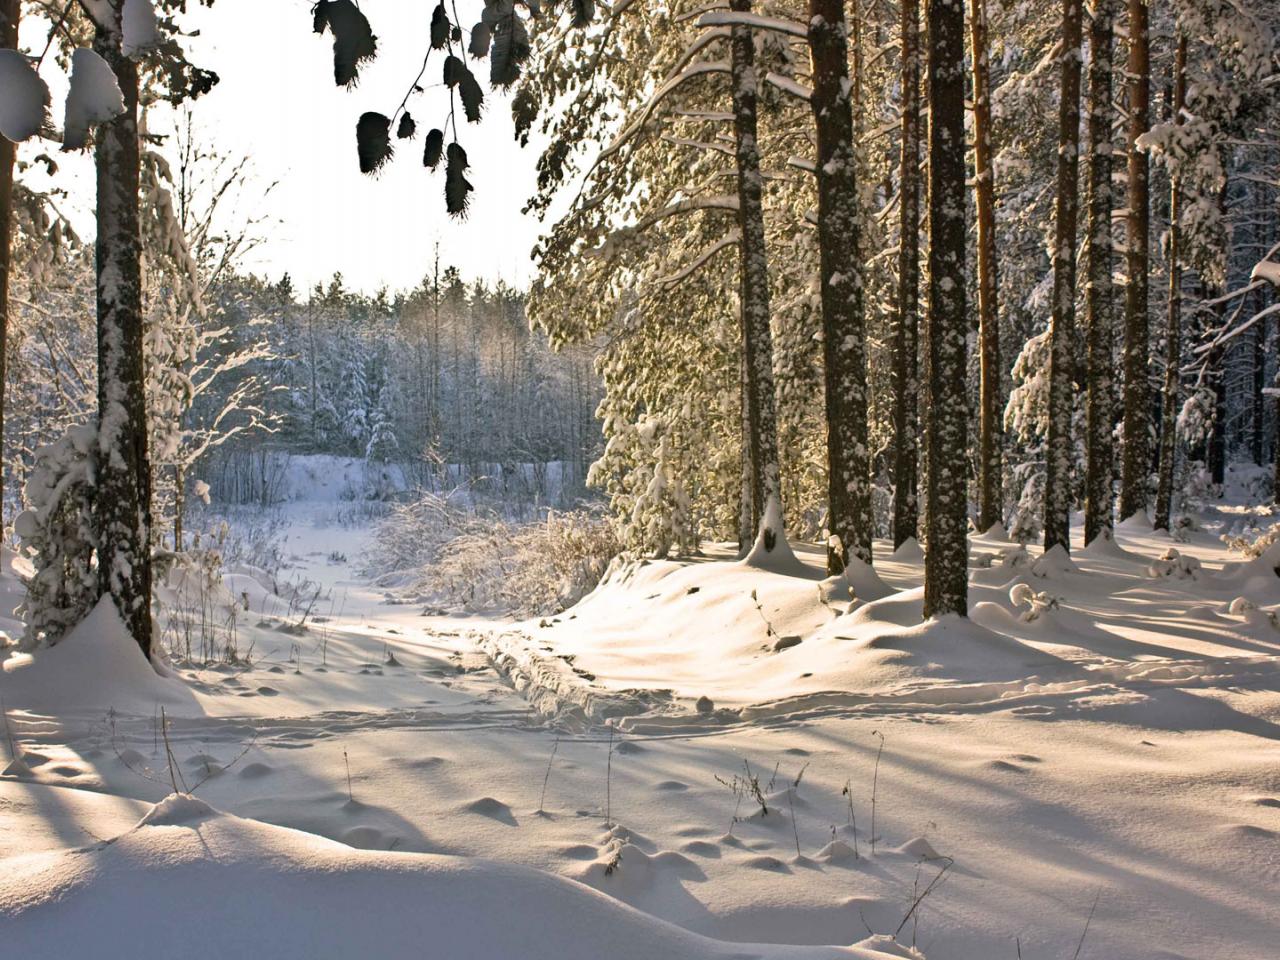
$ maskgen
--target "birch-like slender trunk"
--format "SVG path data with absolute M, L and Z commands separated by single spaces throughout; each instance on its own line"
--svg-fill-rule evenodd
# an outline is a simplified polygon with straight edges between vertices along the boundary
M 1003 520 L 1002 480 L 1003 410 L 1002 370 L 999 323 L 995 209 L 995 187 L 992 157 L 992 113 L 989 74 L 986 10 L 984 0 L 970 0 L 970 32 L 974 115 L 974 167 L 977 238 L 977 288 L 979 324 L 980 378 L 978 477 L 978 529 L 984 532 Z
M 1112 121 L 1114 117 L 1112 67 L 1115 0 L 1093 0 L 1090 24 L 1090 58 L 1088 101 L 1088 219 L 1085 244 L 1085 321 L 1087 341 L 1087 376 L 1085 518 L 1084 542 L 1086 546 L 1100 535 L 1110 536 L 1113 526 L 1113 391 L 1114 337 L 1112 319 L 1113 292 L 1112 233 Z
M 906 540 L 917 536 L 919 520 L 918 489 L 918 456 L 919 432 L 917 400 L 920 387 L 918 361 L 919 290 L 920 162 L 919 87 L 920 83 L 919 10 L 918 0 L 903 0 L 901 28 L 902 71 L 902 111 L 899 167 L 900 185 L 900 225 L 898 259 L 899 273 L 897 308 L 894 318 L 892 360 L 892 378 L 894 425 L 894 464 L 893 541 L 895 549 Z
M 844 0 L 809 0 L 809 43 L 813 82 L 812 104 L 817 145 L 818 224 L 828 471 L 828 574 L 843 572 L 851 554 L 869 565 L 872 561 L 872 528 L 867 437 L 867 388 L 857 178 Z
M 1058 546 L 1070 550 L 1070 510 L 1072 503 L 1072 467 L 1075 452 L 1072 426 L 1075 391 L 1074 385 L 1076 245 L 1079 200 L 1078 189 L 1082 20 L 1081 0 L 1063 0 L 1058 162 L 1053 261 L 1053 286 L 1050 337 L 1051 343 L 1044 518 L 1044 550 Z
M 927 9 L 929 122 L 928 389 L 926 543 L 924 614 L 926 618 L 950 614 L 967 615 L 968 552 L 967 469 L 968 404 L 966 379 L 968 327 L 965 288 L 966 233 L 965 226 L 965 49 L 964 6 L 962 0 L 929 0 Z
M 1165 368 L 1162 397 L 1158 478 L 1154 525 L 1158 529 L 1170 529 L 1177 443 L 1176 426 L 1179 398 L 1181 354 L 1182 265 L 1181 208 L 1182 201 L 1180 177 L 1175 171 L 1171 178 L 1170 195 L 1169 266 Z M 1182 124 L 1185 105 L 1185 67 L 1187 44 L 1185 35 L 1179 35 L 1175 57 L 1173 93 L 1173 123 Z
M 125 0 L 111 0 L 102 6 L 105 22 L 96 24 L 93 48 L 113 70 L 127 106 L 123 115 L 99 127 L 95 152 L 97 183 L 97 230 L 98 442 L 95 454 L 95 534 L 97 539 L 99 591 L 112 597 L 123 622 L 147 657 L 151 647 L 150 471 L 145 403 L 144 330 L 141 297 L 141 241 L 139 207 L 138 69 L 122 50 L 121 11 Z
M 760 513 L 760 537 L 766 550 L 770 552 L 785 535 L 781 525 L 780 475 L 772 361 L 772 339 L 770 325 L 770 297 L 763 211 L 763 185 L 757 136 L 758 99 L 752 28 L 737 24 L 731 28 L 731 75 L 741 239 L 740 291 L 744 354 L 747 367 L 747 395 L 750 424 L 753 499 Z M 730 10 L 750 13 L 750 0 L 731 0 Z
M 1120 519 L 1126 519 L 1146 509 L 1150 466 L 1149 335 L 1149 157 L 1136 143 L 1149 128 L 1150 82 L 1148 0 L 1129 0 L 1127 78 L 1128 139 L 1128 199 L 1126 221 L 1127 280 L 1125 305 L 1124 382 L 1124 438 L 1120 500 Z

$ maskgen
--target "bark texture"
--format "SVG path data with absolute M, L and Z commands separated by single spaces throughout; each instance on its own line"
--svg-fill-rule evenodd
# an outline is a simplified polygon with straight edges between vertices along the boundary
M 1182 286 L 1181 191 L 1180 179 L 1176 173 L 1171 178 L 1170 194 L 1169 267 L 1165 368 L 1162 396 L 1158 478 L 1154 525 L 1158 529 L 1170 529 L 1177 443 L 1176 430 L 1180 383 Z M 1173 123 L 1182 123 L 1185 105 L 1185 65 L 1187 46 L 1185 36 L 1179 36 L 1175 58 L 1173 93 Z
M 1051 327 L 1051 344 L 1044 530 L 1044 550 L 1058 546 L 1069 551 L 1070 510 L 1072 502 L 1073 439 L 1075 323 L 1076 236 L 1078 221 L 1078 190 L 1082 17 L 1081 0 L 1062 0 L 1062 50 L 1060 62 L 1059 135 Z
M 967 615 L 967 430 L 968 408 L 965 379 L 968 329 L 965 298 L 965 135 L 964 130 L 965 64 L 964 9 L 962 0 L 928 0 L 928 38 L 929 146 L 928 367 L 927 528 L 924 610 L 925 618 L 951 614 Z
M 974 116 L 974 165 L 977 238 L 977 288 L 979 324 L 980 376 L 978 479 L 978 529 L 984 532 L 1003 519 L 1002 479 L 1003 411 L 1002 367 L 999 328 L 994 172 L 992 160 L 992 118 L 985 0 L 970 0 L 970 31 Z
M 1148 476 L 1150 469 L 1150 409 L 1148 375 L 1149 353 L 1149 157 L 1136 142 L 1149 128 L 1150 86 L 1148 0 L 1129 0 L 1128 9 L 1127 107 L 1129 116 L 1127 146 L 1128 168 L 1128 198 L 1126 222 L 1127 248 L 1127 280 L 1125 306 L 1124 379 L 1124 439 L 1120 502 L 1120 519 L 1126 519 L 1146 509 Z
M 818 226 L 820 257 L 828 479 L 828 573 L 834 575 L 844 571 L 850 553 L 869 565 L 872 561 L 872 527 L 867 436 L 868 408 L 858 199 L 844 0 L 809 0 L 809 43 L 813 82 L 812 104 L 817 145 Z
M 98 128 L 95 152 L 97 185 L 97 232 L 96 236 L 99 436 L 95 456 L 95 525 L 100 593 L 111 596 L 126 627 L 148 657 L 151 649 L 150 470 L 147 443 L 141 295 L 141 242 L 139 210 L 138 66 L 123 54 L 120 22 L 123 0 L 112 0 L 101 7 L 105 21 L 96 26 L 93 48 L 113 70 L 125 99 L 126 113 Z
M 919 100 L 920 68 L 918 0 L 903 0 L 901 28 L 902 67 L 902 113 L 900 151 L 900 228 L 898 259 L 899 275 L 897 306 L 893 327 L 892 378 L 894 426 L 894 462 L 893 541 L 895 549 L 906 540 L 917 536 L 919 520 L 918 489 L 918 452 L 919 434 L 917 400 L 919 389 L 918 352 L 919 299 L 920 145 Z
M 1112 61 L 1115 0 L 1094 0 L 1091 12 L 1088 106 L 1088 219 L 1085 245 L 1085 319 L 1087 342 L 1087 371 L 1085 520 L 1084 541 L 1087 545 L 1104 532 L 1109 536 L 1113 526 L 1113 390 L 1114 338 L 1112 320 L 1112 162 L 1113 80 Z
M 12 249 L 13 191 L 16 145 L 0 136 L 0 450 L 3 449 L 4 430 L 6 367 L 8 334 L 9 292 L 12 263 Z M 20 0 L 0 0 L 0 48 L 17 49 L 19 20 L 21 12 Z M 0 463 L 0 533 L 3 529 L 4 480 L 3 463 Z
M 772 512 L 767 507 L 772 500 L 781 506 L 779 464 L 770 321 L 770 298 L 763 212 L 763 186 L 757 137 L 758 101 L 752 28 L 736 24 L 731 31 L 731 73 L 741 244 L 740 292 L 749 420 L 753 499 L 763 525 L 770 516 L 782 517 L 781 509 Z M 785 534 L 782 529 L 760 529 L 765 548 L 770 551 Z M 731 11 L 750 12 L 750 0 L 731 0 Z

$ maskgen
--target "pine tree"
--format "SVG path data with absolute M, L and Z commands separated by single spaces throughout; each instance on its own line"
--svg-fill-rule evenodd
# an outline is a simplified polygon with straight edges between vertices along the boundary
M 1127 283 L 1125 304 L 1123 454 L 1119 513 L 1123 521 L 1147 508 L 1147 488 L 1150 465 L 1149 392 L 1148 377 L 1149 345 L 1148 289 L 1149 283 L 1149 161 L 1147 152 L 1138 142 L 1149 129 L 1150 75 L 1148 0 L 1129 0 L 1127 82 L 1128 139 L 1128 198 L 1126 220 Z
M 967 615 L 968 572 L 966 463 L 968 407 L 965 382 L 968 325 L 965 300 L 965 247 L 964 8 L 961 0 L 927 0 L 929 122 L 928 261 L 928 397 L 926 547 L 924 614 L 926 618 L 949 614 Z
M 917 537 L 919 520 L 918 501 L 918 437 L 917 398 L 919 391 L 918 352 L 919 307 L 920 145 L 920 88 L 919 0 L 902 0 L 901 25 L 902 100 L 899 163 L 899 210 L 898 288 L 893 331 L 893 364 L 894 488 L 892 537 L 895 549 L 908 539 Z
M 1165 369 L 1161 405 L 1161 422 L 1157 490 L 1154 525 L 1158 529 L 1170 530 L 1177 444 L 1177 420 L 1181 367 L 1182 256 L 1181 219 L 1182 196 L 1180 171 L 1174 169 L 1170 176 L 1170 202 L 1168 250 L 1169 264 Z M 1179 33 L 1174 65 L 1172 123 L 1180 126 L 1185 108 L 1187 39 L 1184 34 Z
M 95 511 L 100 593 L 111 596 L 124 622 L 146 657 L 151 649 L 150 467 L 146 414 L 139 203 L 138 65 L 123 52 L 122 8 L 125 0 L 109 0 L 99 5 L 92 49 L 110 65 L 124 99 L 125 113 L 99 128 L 95 152 L 97 191 L 98 438 L 94 453 Z
M 1053 275 L 1048 435 L 1046 450 L 1044 545 L 1046 551 L 1058 545 L 1069 551 L 1070 510 L 1072 502 L 1072 465 L 1074 458 L 1072 427 L 1074 405 L 1075 295 L 1076 238 L 1078 214 L 1078 174 L 1080 110 L 1082 9 L 1080 0 L 1063 0 L 1059 118 L 1059 141 Z
M 844 0 L 809 0 L 809 42 L 813 79 L 812 108 L 815 121 L 817 148 L 816 162 L 827 435 L 828 496 L 828 573 L 834 575 L 844 571 L 850 555 L 869 565 L 872 561 L 872 526 L 867 448 L 867 391 L 857 174 L 854 144 Z
M 12 264 L 14 171 L 16 159 L 16 145 L 0 135 L 0 451 L 3 447 L 6 408 L 5 404 L 6 368 L 9 321 L 10 275 Z M 16 50 L 18 45 L 18 33 L 21 10 L 21 0 L 0 0 L 0 49 Z M 0 456 L 0 532 L 3 532 L 4 482 L 5 462 Z
M 978 530 L 985 531 L 1003 520 L 1002 476 L 1003 414 L 1002 366 L 1001 362 L 995 210 L 995 187 L 992 151 L 992 118 L 985 0 L 970 0 L 970 26 L 974 119 L 974 171 L 977 229 L 977 281 L 980 359 L 978 481 Z
M 768 525 L 781 522 L 781 491 L 774 390 L 772 336 L 770 326 L 770 296 L 763 210 L 763 188 L 757 132 L 758 97 L 753 30 L 738 23 L 731 28 L 731 75 L 735 138 L 739 225 L 741 233 L 740 305 L 746 363 L 754 501 L 760 509 L 759 539 L 768 553 L 785 537 L 785 530 Z M 730 9 L 738 13 L 750 13 L 750 0 L 731 0 Z
M 1112 98 L 1112 61 L 1115 0 L 1094 0 L 1091 12 L 1089 40 L 1090 54 L 1088 101 L 1088 220 L 1085 238 L 1085 322 L 1087 341 L 1087 384 L 1085 514 L 1084 541 L 1087 545 L 1100 535 L 1109 535 L 1113 525 L 1113 461 L 1112 438 L 1114 419 L 1112 407 L 1114 355 L 1112 317 L 1112 125 L 1114 113 Z

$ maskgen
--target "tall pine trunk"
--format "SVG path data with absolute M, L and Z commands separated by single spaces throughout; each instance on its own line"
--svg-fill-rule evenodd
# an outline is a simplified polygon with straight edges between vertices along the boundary
M 893 330 L 892 375 L 894 425 L 894 502 L 893 541 L 895 549 L 908 539 L 916 537 L 919 523 L 918 494 L 918 422 L 917 399 L 919 391 L 918 351 L 919 295 L 920 148 L 919 103 L 920 68 L 918 0 L 903 0 L 901 29 L 902 71 L 902 105 L 900 155 L 900 217 L 898 298 Z
M 809 42 L 813 82 L 812 104 L 817 142 L 818 231 L 820 258 L 828 476 L 828 574 L 842 573 L 851 554 L 869 565 L 872 561 L 872 532 L 867 435 L 867 388 L 858 199 L 844 0 L 809 0 Z
M 1148 364 L 1149 360 L 1149 157 L 1136 141 L 1148 130 L 1150 99 L 1148 0 L 1129 0 L 1127 73 L 1128 77 L 1127 107 L 1129 116 L 1127 146 L 1128 163 L 1127 246 L 1127 279 L 1125 309 L 1124 378 L 1124 439 L 1120 502 L 1120 519 L 1126 519 L 1146 509 L 1150 460 Z
M 930 109 L 929 135 L 928 376 L 926 545 L 924 617 L 967 613 L 967 430 L 968 408 L 966 381 L 968 327 L 965 298 L 965 157 L 964 102 L 965 98 L 964 11 L 962 0 L 928 0 L 928 90 Z
M 1003 401 L 998 299 L 994 171 L 992 161 L 992 119 L 985 0 L 970 0 L 970 27 L 974 114 L 974 166 L 977 233 L 977 281 L 980 363 L 980 427 L 978 478 L 978 529 L 984 532 L 1003 519 L 1002 484 L 1002 425 Z
M 758 99 L 752 28 L 736 24 L 731 31 L 731 74 L 741 238 L 740 293 L 749 419 L 753 498 L 760 515 L 759 539 L 766 551 L 772 551 L 784 534 L 781 524 L 780 476 L 772 362 L 772 341 L 770 325 L 770 298 L 763 212 L 763 185 L 757 136 Z M 730 10 L 750 13 L 750 0 L 731 0 Z
M 1059 546 L 1069 551 L 1070 510 L 1072 503 L 1072 464 L 1075 458 L 1072 424 L 1074 406 L 1075 298 L 1076 237 L 1078 216 L 1078 186 L 1082 19 L 1081 0 L 1063 0 L 1059 137 L 1051 326 L 1051 347 L 1045 494 L 1044 550 Z
M 14 171 L 17 145 L 0 135 L 0 455 L 3 451 L 5 406 L 6 363 L 8 335 L 9 293 L 12 262 L 12 235 Z M 21 12 L 20 0 L 0 0 L 0 48 L 17 49 L 19 21 Z M 4 462 L 0 458 L 0 533 L 3 532 L 4 481 Z
M 139 208 L 138 70 L 122 49 L 121 12 L 125 0 L 110 0 L 99 15 L 107 22 L 97 24 L 92 47 L 113 70 L 126 104 L 125 114 L 98 128 L 95 154 L 97 183 L 97 226 L 98 444 L 95 453 L 96 484 L 94 502 L 100 593 L 111 596 L 123 622 L 147 657 L 151 649 L 150 470 L 147 445 L 141 294 L 141 242 Z
M 1087 346 L 1086 470 L 1084 541 L 1086 545 L 1102 534 L 1109 536 L 1113 526 L 1113 415 L 1112 237 L 1111 222 L 1112 200 L 1112 61 L 1115 0 L 1094 0 L 1090 24 L 1090 59 L 1088 105 L 1088 220 L 1085 244 L 1085 318 Z
M 1180 177 L 1176 172 L 1171 176 L 1170 195 L 1169 264 L 1165 368 L 1163 385 L 1157 491 L 1154 525 L 1157 529 L 1170 529 L 1177 443 L 1176 424 L 1179 397 L 1181 352 L 1182 269 L 1181 207 L 1182 203 Z M 1175 57 L 1173 93 L 1173 123 L 1182 124 L 1185 105 L 1185 70 L 1187 43 L 1185 36 L 1179 35 Z

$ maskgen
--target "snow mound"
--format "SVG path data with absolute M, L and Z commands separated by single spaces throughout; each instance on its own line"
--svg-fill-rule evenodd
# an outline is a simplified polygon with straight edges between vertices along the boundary
M 100 55 L 88 48 L 78 48 L 73 52 L 69 91 L 66 100 L 64 131 L 64 150 L 78 150 L 85 146 L 91 125 L 112 120 L 126 111 L 123 96 L 113 70 Z
M 54 714 L 99 712 L 112 708 L 140 715 L 152 715 L 157 704 L 194 708 L 195 699 L 183 682 L 163 677 L 145 660 L 109 597 L 103 597 L 87 617 L 56 645 L 39 650 L 31 657 L 10 656 L 0 674 L 0 694 L 7 707 Z
M 843 575 L 855 599 L 869 602 L 882 599 L 894 593 L 894 589 L 885 583 L 875 571 L 873 567 L 855 556 L 851 555 Z
M 260 956 L 278 960 L 370 956 L 382 958 L 465 957 L 477 960 L 651 960 L 658 957 L 711 960 L 750 956 L 766 960 L 814 960 L 847 957 L 874 960 L 909 954 L 887 952 L 878 940 L 861 947 L 804 947 L 724 943 L 697 935 L 650 917 L 582 884 L 520 866 L 444 856 L 357 850 L 310 834 L 223 814 L 193 798 L 173 795 L 152 809 L 137 826 L 111 841 L 80 850 L 62 850 L 12 858 L 0 878 L 0 910 L 6 953 L 15 956 L 75 956 L 90 942 L 96 955 L 201 958 Z M 146 904 L 146 922 L 139 922 L 139 904 Z
M 847 616 L 841 632 L 856 643 L 860 655 L 845 663 L 847 689 L 869 689 L 869 685 L 889 679 L 928 678 L 967 682 L 999 682 L 1020 679 L 1063 667 L 1061 660 L 1004 634 L 996 632 L 955 614 L 922 621 L 923 587 L 870 604 Z
M 796 556 L 785 537 L 777 537 L 771 547 L 765 538 L 768 532 L 785 530 L 780 503 L 773 497 L 767 503 L 764 515 L 761 519 L 759 531 L 751 549 L 741 562 L 743 566 L 788 575 L 807 575 L 808 571 Z

